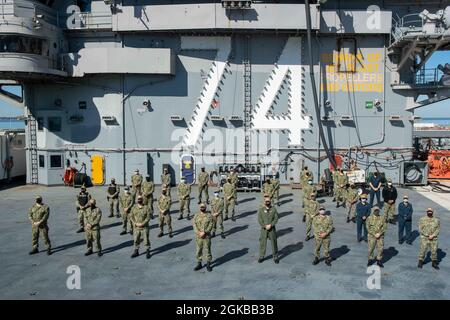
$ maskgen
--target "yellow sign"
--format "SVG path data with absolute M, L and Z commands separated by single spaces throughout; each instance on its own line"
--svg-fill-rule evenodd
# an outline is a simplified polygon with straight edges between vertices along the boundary
M 380 53 L 373 53 L 365 55 L 361 53 L 356 54 L 347 53 L 343 54 L 333 53 L 326 53 L 321 55 L 321 63 L 325 65 L 325 79 L 321 79 L 321 90 L 325 90 L 329 92 L 384 92 L 384 80 L 382 67 L 383 65 L 382 61 L 383 55 Z

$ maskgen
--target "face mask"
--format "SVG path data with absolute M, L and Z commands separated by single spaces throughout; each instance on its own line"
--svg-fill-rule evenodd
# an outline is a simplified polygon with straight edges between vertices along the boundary
M 42 199 L 37 199 L 36 202 L 38 204 L 42 204 Z
M 138 204 L 143 204 L 143 201 L 142 200 L 138 200 Z
M 406 199 L 402 201 L 405 203 L 406 205 L 409 201 Z
M 162 195 L 166 195 L 166 192 L 162 192 Z
M 201 212 L 205 212 L 206 210 L 206 208 L 201 208 L 200 210 Z
M 311 185 L 312 185 L 313 182 L 312 181 L 308 181 L 308 184 Z
M 431 218 L 433 215 L 433 213 L 431 212 L 427 212 L 427 216 Z
M 95 208 L 97 206 L 95 204 L 91 204 L 90 206 L 91 208 Z
M 324 215 L 326 211 L 325 210 L 321 210 L 318 212 L 322 215 Z
M 219 197 L 219 194 L 215 193 L 214 195 L 215 197 Z
M 392 185 L 392 183 L 388 183 L 388 186 L 391 187 Z
M 374 211 L 374 215 L 379 216 L 379 211 Z
M 361 201 L 364 203 L 368 202 L 367 201 L 367 199 L 362 199 Z
M 265 206 L 268 207 L 270 207 L 271 203 L 272 202 L 265 202 Z

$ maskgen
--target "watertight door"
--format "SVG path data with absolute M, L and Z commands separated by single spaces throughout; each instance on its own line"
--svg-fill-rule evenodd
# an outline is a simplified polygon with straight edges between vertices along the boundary
M 195 176 L 195 167 L 194 158 L 191 154 L 186 154 L 181 156 L 181 177 L 185 179 L 187 184 L 191 184 L 195 182 L 196 177 Z
M 103 185 L 105 181 L 104 174 L 104 156 L 100 155 L 93 155 L 91 158 L 91 178 L 93 185 Z

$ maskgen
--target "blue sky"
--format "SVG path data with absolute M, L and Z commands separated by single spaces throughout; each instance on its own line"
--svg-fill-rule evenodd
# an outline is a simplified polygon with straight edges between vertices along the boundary
M 416 110 L 415 114 L 424 118 L 428 117 L 439 118 L 441 117 L 450 118 L 450 99 L 441 102 L 430 105 Z M 440 64 L 450 63 L 450 51 L 441 51 L 435 53 L 430 59 L 427 63 L 427 68 L 436 68 Z M 4 117 L 15 116 L 23 115 L 23 110 L 19 108 L 11 106 L 0 100 L 0 117 Z

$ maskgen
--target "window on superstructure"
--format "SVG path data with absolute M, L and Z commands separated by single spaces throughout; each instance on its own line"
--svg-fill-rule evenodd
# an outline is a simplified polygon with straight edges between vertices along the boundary
M 60 117 L 48 117 L 48 130 L 51 132 L 61 132 L 62 122 Z
M 51 155 L 50 158 L 50 168 L 62 168 L 62 156 L 60 155 Z
M 46 42 L 46 40 L 38 38 L 13 35 L 0 35 L 0 53 L 18 53 L 33 54 L 42 55 L 44 42 Z
M 39 167 L 41 168 L 45 168 L 45 156 L 43 155 L 39 155 Z
M 42 117 L 38 117 L 37 120 L 37 127 L 38 131 L 43 131 L 44 125 L 44 119 Z

